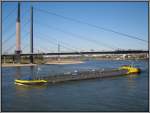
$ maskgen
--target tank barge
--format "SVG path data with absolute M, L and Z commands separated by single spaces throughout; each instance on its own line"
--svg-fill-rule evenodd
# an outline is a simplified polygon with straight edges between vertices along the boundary
M 66 73 L 59 75 L 44 77 L 38 80 L 15 80 L 15 83 L 24 85 L 39 85 L 47 83 L 56 83 L 68 81 L 83 80 L 92 79 L 101 78 L 110 77 L 114 77 L 123 75 L 127 75 L 135 73 L 140 73 L 140 69 L 138 68 L 133 67 L 129 66 L 123 66 L 117 69 L 105 70 L 94 70 L 84 71 L 80 72 L 76 71 L 72 73 Z

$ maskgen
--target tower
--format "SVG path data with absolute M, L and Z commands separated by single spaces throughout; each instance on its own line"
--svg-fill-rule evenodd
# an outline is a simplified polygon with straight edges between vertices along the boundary
M 20 27 L 20 3 L 18 3 L 18 8 L 17 15 L 16 28 L 16 51 L 15 51 L 17 58 L 17 63 L 20 63 L 20 59 L 21 47 L 21 34 L 20 30 L 21 32 Z

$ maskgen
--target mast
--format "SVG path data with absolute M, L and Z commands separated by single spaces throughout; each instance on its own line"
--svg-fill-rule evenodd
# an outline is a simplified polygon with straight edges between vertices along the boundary
M 33 63 L 33 54 L 32 56 L 33 52 L 33 7 L 31 5 L 31 19 L 30 32 L 30 55 L 31 53 L 30 59 L 30 63 Z

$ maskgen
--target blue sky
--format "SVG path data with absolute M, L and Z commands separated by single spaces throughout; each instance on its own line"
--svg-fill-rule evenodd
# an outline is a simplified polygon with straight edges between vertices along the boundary
M 92 51 L 90 50 L 99 51 L 105 50 L 126 49 L 137 49 L 148 50 L 148 42 L 144 42 L 139 40 L 132 39 L 128 37 L 116 34 L 112 32 L 105 31 L 88 25 L 66 19 L 49 13 L 43 12 L 43 11 L 48 11 L 67 17 L 77 20 L 109 29 L 119 32 L 138 37 L 141 39 L 148 41 L 148 2 L 21 2 L 21 47 L 24 53 L 28 53 L 30 46 L 29 47 L 30 41 L 30 8 L 32 4 L 34 11 L 34 51 L 40 50 L 42 52 L 57 52 L 57 46 L 59 42 L 62 53 L 63 52 L 78 51 Z M 3 52 L 14 53 L 15 49 L 15 37 L 17 10 L 17 2 L 4 2 L 2 5 L 2 50 Z

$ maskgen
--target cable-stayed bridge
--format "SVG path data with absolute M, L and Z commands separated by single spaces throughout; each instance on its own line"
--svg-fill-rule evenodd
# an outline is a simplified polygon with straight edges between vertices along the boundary
M 6 51 L 1 50 L 5 53 L 2 53 L 2 56 L 18 56 L 19 59 L 19 56 L 31 56 L 32 61 L 33 60 L 33 56 L 40 54 L 41 55 L 76 55 L 95 54 L 128 54 L 143 53 L 147 53 L 147 55 L 149 51 L 145 50 L 126 50 L 122 48 L 114 46 L 115 45 L 110 45 L 94 39 L 68 31 L 66 29 L 62 29 L 54 26 L 44 24 L 40 24 L 40 22 L 37 22 L 36 24 L 46 29 L 52 29 L 70 36 L 70 37 L 74 38 L 79 39 L 86 42 L 92 43 L 98 46 L 102 46 L 106 48 L 109 48 L 109 50 L 102 51 L 98 50 L 94 51 L 81 51 L 80 47 L 74 46 L 65 42 L 61 41 L 58 42 L 55 38 L 52 37 L 47 34 L 42 32 L 38 32 L 34 31 L 33 21 L 34 16 L 34 12 L 43 13 L 50 15 L 56 16 L 56 17 L 67 20 L 68 21 L 72 21 L 79 24 L 94 28 L 98 30 L 101 30 L 106 32 L 110 32 L 116 34 L 125 39 L 131 39 L 140 41 L 145 44 L 148 45 L 148 41 L 136 36 L 132 36 L 132 35 L 116 31 L 116 30 L 111 29 L 103 27 L 86 22 L 76 19 L 64 16 L 48 10 L 36 8 L 31 7 L 31 12 L 30 10 L 31 15 L 29 20 L 22 25 L 24 27 L 30 23 L 30 31 L 26 31 L 23 36 L 24 37 L 28 37 L 26 36 L 30 35 L 30 44 L 26 44 L 25 46 L 21 48 L 21 38 L 20 31 L 21 33 L 20 26 L 20 5 L 18 2 L 18 7 L 16 7 L 4 18 L 2 22 L 6 22 L 7 19 L 12 17 L 11 16 L 16 12 L 17 9 L 17 14 L 16 31 L 15 31 L 8 37 L 4 40 L 2 42 L 2 46 L 5 45 L 7 45 L 9 41 L 12 41 L 13 37 L 16 37 L 16 43 L 6 47 L 8 48 L 4 50 Z M 40 42 L 44 43 L 48 43 L 50 46 L 53 45 L 55 46 L 56 52 L 49 52 L 49 50 L 47 50 L 47 47 L 42 47 L 40 48 L 40 52 L 38 53 L 39 48 L 36 48 L 34 45 L 34 39 L 40 40 Z M 30 52 L 26 53 L 24 53 L 24 51 L 26 48 L 30 48 Z M 67 50 L 71 52 L 63 52 L 59 49 L 62 48 Z M 10 53 L 10 51 L 14 51 L 14 53 Z M 5 32 L 6 30 L 4 29 L 3 31 Z M 36 34 L 36 37 L 33 35 Z M 47 38 L 45 37 L 49 37 L 49 39 Z M 16 49 L 15 47 L 16 45 Z
M 107 51 L 93 52 L 87 52 L 89 51 L 85 52 L 63 52 L 57 53 L 59 52 L 55 53 L 33 53 L 29 54 L 31 53 L 20 54 L 20 56 L 30 56 L 30 55 L 34 56 L 39 55 L 83 55 L 90 54 L 88 55 L 97 54 L 134 54 L 143 53 L 147 53 L 148 55 L 148 51 L 140 50 L 125 50 L 123 51 Z M 4 54 L 1 56 L 17 56 L 14 54 Z

